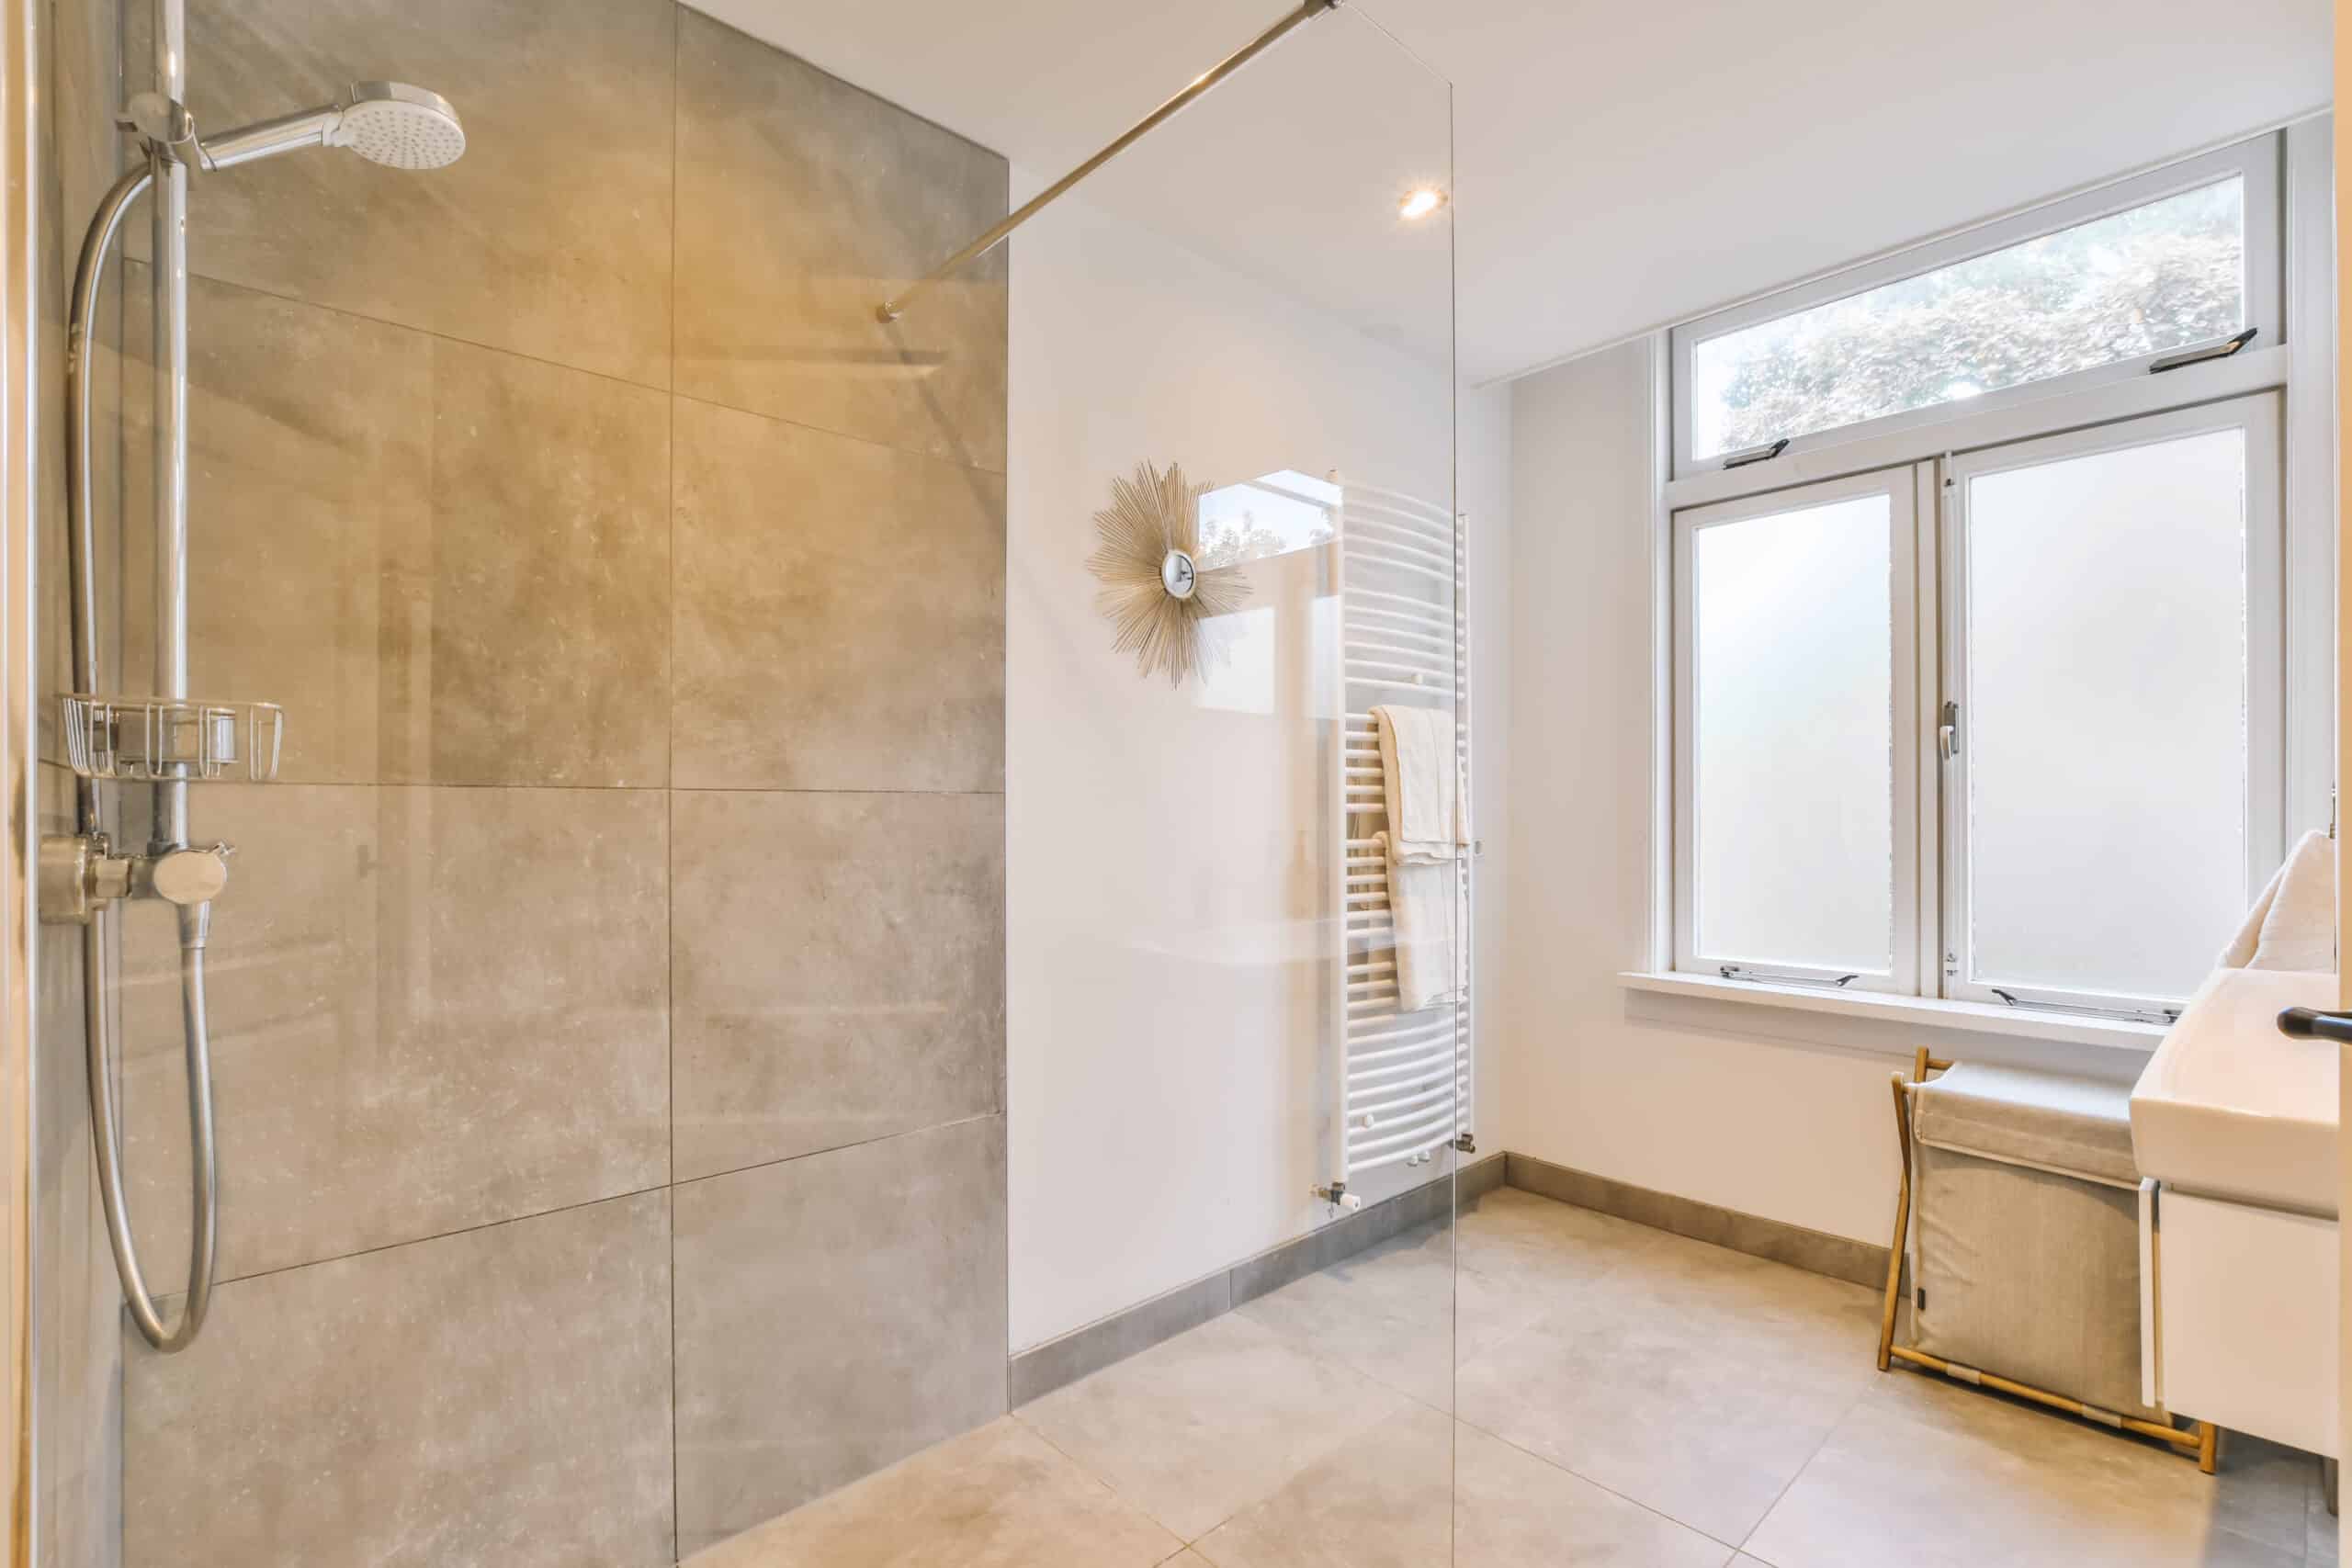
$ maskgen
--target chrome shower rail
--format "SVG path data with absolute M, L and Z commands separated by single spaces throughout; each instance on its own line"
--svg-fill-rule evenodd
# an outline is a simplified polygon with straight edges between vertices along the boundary
M 188 1088 L 193 1204 L 187 1294 L 176 1323 L 167 1323 L 144 1280 L 128 1213 L 117 1107 L 107 985 L 108 911 L 141 866 L 152 889 L 160 867 L 185 855 L 218 860 L 218 852 L 190 850 L 184 841 L 186 782 L 161 784 L 159 805 L 155 829 L 164 855 L 133 863 L 112 857 L 97 779 L 77 770 L 77 840 L 44 843 L 44 864 L 62 852 L 74 857 L 43 890 L 53 905 L 43 913 L 83 920 L 84 1021 L 90 1109 L 103 1211 L 127 1305 L 141 1335 L 161 1352 L 175 1352 L 192 1341 L 204 1321 L 213 1281 L 218 1202 L 204 962 L 210 901 L 182 902 L 166 878 L 164 895 L 178 905 L 183 1025 Z M 154 183 L 159 155 L 122 177 L 107 193 L 84 240 L 71 305 L 67 365 L 69 566 L 74 674 L 82 692 L 98 690 L 91 438 L 92 327 L 108 254 L 129 206 Z M 158 434 L 158 448 L 185 450 L 184 424 Z M 177 650 L 181 684 L 185 685 L 185 608 L 175 619 L 184 635 Z M 178 568 L 161 567 L 185 580 L 184 491 Z M 175 816 L 183 831 L 177 842 L 160 842 Z M 159 491 L 176 490 L 159 473 Z
M 225 889 L 231 846 L 188 840 L 187 786 L 239 764 L 256 781 L 275 774 L 284 713 L 270 703 L 191 702 L 188 688 L 189 625 L 187 233 L 188 162 L 221 169 L 314 146 L 345 147 L 372 164 L 401 169 L 436 169 L 463 154 L 466 136 L 454 108 L 437 95 L 404 83 L 358 82 L 334 102 L 203 140 L 186 105 L 184 0 L 160 0 L 156 7 L 156 91 L 134 96 L 123 125 L 141 133 L 145 164 L 123 175 L 103 198 L 82 243 L 71 302 L 67 366 L 69 568 L 74 693 L 60 700 L 76 783 L 77 833 L 41 840 L 37 905 L 42 920 L 83 924 L 84 1023 L 93 1132 L 104 1216 L 128 1308 L 142 1337 L 165 1354 L 185 1348 L 202 1326 L 212 1289 L 219 1211 L 205 963 L 213 899 Z M 98 669 L 92 440 L 93 326 L 109 255 L 130 206 L 149 194 L 153 220 L 154 695 L 130 698 L 104 694 Z M 187 1294 L 176 1322 L 167 1322 L 142 1277 L 125 1194 L 108 987 L 109 912 L 128 898 L 153 898 L 175 906 L 187 1083 L 193 1198 Z M 141 778 L 153 789 L 153 820 L 143 853 L 119 854 L 107 833 L 101 778 Z
M 1306 0 L 1238 51 L 1207 71 L 1112 141 L 896 296 L 876 307 L 876 319 L 885 323 L 896 321 L 912 301 L 940 281 L 995 248 L 1032 217 L 1157 127 L 1216 86 L 1295 28 L 1337 6 L 1340 0 Z

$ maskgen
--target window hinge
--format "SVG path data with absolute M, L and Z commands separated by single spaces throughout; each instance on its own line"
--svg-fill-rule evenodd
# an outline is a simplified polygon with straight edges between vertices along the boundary
M 1754 983 L 1827 988 L 1842 988 L 1860 976 L 1854 973 L 1835 976 L 1771 973 L 1742 965 L 1724 964 L 1719 966 L 1719 976 L 1726 979 Z
M 1781 455 L 1791 444 L 1790 438 L 1783 437 L 1771 442 L 1740 450 L 1727 455 L 1722 459 L 1721 466 L 1724 469 L 1731 469 L 1770 460 Z
M 1939 756 L 1948 761 L 1957 758 L 1960 749 L 1960 706 L 1956 701 L 1947 700 L 1941 706 L 1938 735 Z
M 2233 356 L 2257 336 L 2258 328 L 2249 327 L 2222 341 L 2156 358 L 2150 363 L 2149 374 L 2159 374 L 2203 362 Z
M 2132 1021 L 2169 1025 L 2177 1021 L 2183 1010 L 2177 1007 L 2133 1008 L 2041 1001 L 2024 1001 L 2012 992 L 1997 987 L 1988 987 L 2006 1006 L 2078 1016 L 2118 1019 Z

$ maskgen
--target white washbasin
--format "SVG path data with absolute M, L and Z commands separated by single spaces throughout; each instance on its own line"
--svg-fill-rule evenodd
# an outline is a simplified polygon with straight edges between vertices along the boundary
M 2138 1080 L 2130 1103 L 2135 1157 L 2141 1175 L 2185 1191 L 2331 1216 L 2337 1213 L 2338 1048 L 2329 1042 L 2287 1037 L 2274 1024 L 2278 1011 L 2295 1004 L 2332 1010 L 2336 1006 L 2337 976 L 2326 972 L 2225 968 L 2215 972 L 2165 1037 Z

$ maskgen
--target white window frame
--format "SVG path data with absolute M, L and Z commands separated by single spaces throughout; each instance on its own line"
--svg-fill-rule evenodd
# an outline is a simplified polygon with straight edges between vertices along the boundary
M 1973 258 L 2236 175 L 2242 183 L 2247 297 L 2245 322 L 2256 330 L 2252 348 L 2282 343 L 2281 138 L 2272 133 L 2044 205 L 1731 308 L 1674 328 L 1670 333 L 1672 477 L 1679 479 L 1723 468 L 1724 456 L 1692 458 L 1692 355 L 1699 343 Z M 1959 412 L 1983 414 L 2068 391 L 2144 377 L 2157 355 L 2148 355 L 2064 376 L 1819 432 L 1792 434 L 1782 456 L 1947 421 Z
M 1970 748 L 1967 671 L 1967 536 L 1970 480 L 1989 475 L 2225 430 L 2245 432 L 2247 626 L 2245 897 L 2250 901 L 2286 852 L 2285 528 L 2281 393 L 2270 391 L 1969 452 L 1943 461 L 1941 565 L 1943 698 L 1961 703 L 1958 754 L 1941 761 L 1942 995 L 1948 998 L 2067 1010 L 2160 1012 L 2186 999 L 1974 982 L 1963 973 L 1971 906 L 1967 851 Z
M 1674 857 L 1674 963 L 1678 971 L 1721 974 L 1725 964 L 1761 970 L 1784 982 L 1834 986 L 1847 974 L 1854 976 L 1843 988 L 1917 995 L 1919 987 L 1919 757 L 1913 738 L 1920 728 L 1918 639 L 1917 484 L 1914 465 L 1905 466 L 1678 512 L 1672 516 L 1673 584 Z M 1891 899 L 1890 966 L 1885 972 L 1862 972 L 1696 952 L 1696 669 L 1693 608 L 1695 535 L 1702 529 L 1880 493 L 1888 497 L 1890 540 Z

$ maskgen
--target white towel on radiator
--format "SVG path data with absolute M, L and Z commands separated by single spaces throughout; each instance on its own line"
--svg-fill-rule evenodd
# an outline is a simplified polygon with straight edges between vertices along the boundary
M 1393 927 L 1399 1012 L 1410 1012 L 1461 1000 L 1455 960 L 1455 925 L 1459 912 L 1457 861 L 1396 863 L 1392 855 L 1394 840 L 1384 831 L 1374 837 L 1386 865 L 1387 893 Z
M 1381 756 L 1393 863 L 1431 863 L 1457 859 L 1469 840 L 1467 816 L 1461 796 L 1454 717 L 1450 711 L 1422 706 L 1390 705 L 1373 709 Z
M 1467 818 L 1460 792 L 1454 720 L 1451 712 L 1421 706 L 1384 705 L 1374 708 L 1382 760 L 1388 830 L 1376 836 L 1385 867 L 1395 948 L 1399 1011 L 1412 1012 L 1461 999 L 1456 952 L 1461 854 L 1469 840 Z

